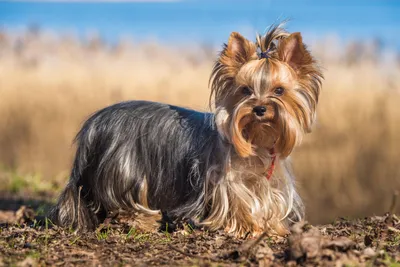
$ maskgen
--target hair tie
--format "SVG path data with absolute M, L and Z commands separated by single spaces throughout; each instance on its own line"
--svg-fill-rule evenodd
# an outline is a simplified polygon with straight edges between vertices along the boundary
M 259 56 L 260 59 L 265 58 L 266 58 L 266 59 L 271 57 L 267 54 L 271 51 L 270 50 L 269 48 L 268 50 L 264 52 L 261 52 L 260 51 Z

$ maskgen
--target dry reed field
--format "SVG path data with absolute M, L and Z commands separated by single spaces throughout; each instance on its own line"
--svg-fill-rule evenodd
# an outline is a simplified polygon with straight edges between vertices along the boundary
M 72 36 L 57 36 L 35 31 L 13 34 L 3 31 L 0 36 L 0 191 L 19 195 L 46 196 L 54 198 L 67 180 L 74 149 L 72 141 L 82 122 L 92 113 L 98 109 L 117 102 L 132 99 L 141 99 L 171 103 L 201 110 L 208 110 L 208 78 L 218 50 L 210 46 L 190 44 L 165 45 L 157 43 L 121 41 L 114 45 L 108 45 L 95 36 L 82 41 Z M 325 79 L 319 106 L 318 120 L 313 131 L 293 155 L 292 159 L 301 194 L 305 198 L 308 220 L 313 223 L 327 223 L 338 217 L 357 217 L 383 213 L 389 210 L 394 190 L 400 189 L 400 63 L 396 60 L 384 60 L 384 52 L 372 42 L 366 45 L 361 43 L 345 44 L 338 47 L 327 40 L 312 43 L 311 49 L 320 60 L 324 69 Z M 392 53 L 388 59 L 398 56 Z

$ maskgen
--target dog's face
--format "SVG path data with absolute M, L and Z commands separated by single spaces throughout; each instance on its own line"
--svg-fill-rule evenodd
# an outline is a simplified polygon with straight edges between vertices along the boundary
M 214 68 L 212 78 L 212 92 L 215 97 L 216 113 L 216 120 L 219 132 L 231 142 L 240 156 L 245 157 L 257 154 L 257 149 L 265 149 L 276 152 L 283 158 L 288 156 L 296 145 L 300 142 L 303 134 L 310 131 L 314 118 L 320 90 L 322 75 L 312 57 L 303 44 L 300 33 L 287 34 L 279 28 L 275 28 L 263 37 L 258 36 L 258 43 L 252 43 L 237 33 L 232 33 L 219 58 Z

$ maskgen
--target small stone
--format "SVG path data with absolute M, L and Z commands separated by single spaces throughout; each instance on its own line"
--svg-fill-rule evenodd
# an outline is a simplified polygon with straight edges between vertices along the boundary
M 367 248 L 363 250 L 363 254 L 368 257 L 373 257 L 377 254 L 376 253 L 371 247 L 367 247 Z

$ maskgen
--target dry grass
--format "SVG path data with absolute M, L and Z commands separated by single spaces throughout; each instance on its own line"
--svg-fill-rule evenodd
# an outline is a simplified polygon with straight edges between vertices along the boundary
M 0 189 L 7 190 L 15 183 L 16 174 L 36 174 L 23 176 L 21 184 L 43 183 L 45 191 L 61 185 L 66 181 L 74 149 L 71 142 L 82 122 L 97 109 L 116 102 L 129 99 L 144 99 L 172 103 L 206 111 L 209 91 L 208 80 L 215 53 L 208 47 L 166 47 L 154 43 L 138 44 L 122 43 L 112 48 L 106 47 L 97 38 L 84 43 L 66 37 L 59 39 L 50 36 L 29 33 L 18 36 L 0 34 L 0 161 L 4 169 L 0 174 Z M 306 200 L 309 218 L 313 222 L 325 222 L 337 216 L 357 216 L 385 212 L 389 207 L 393 190 L 400 187 L 400 170 L 398 161 L 400 153 L 400 69 L 398 65 L 389 66 L 375 59 L 363 57 L 347 60 L 330 59 L 324 56 L 330 48 L 314 46 L 323 62 L 326 78 L 319 108 L 318 122 L 313 133 L 305 139 L 304 145 L 295 152 L 293 160 L 302 194 Z

